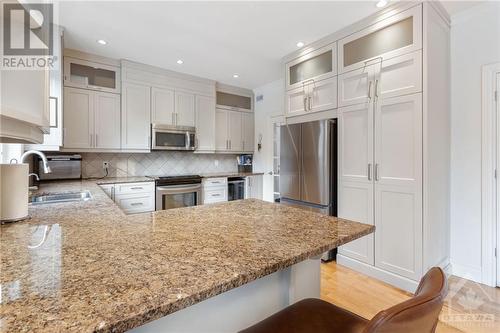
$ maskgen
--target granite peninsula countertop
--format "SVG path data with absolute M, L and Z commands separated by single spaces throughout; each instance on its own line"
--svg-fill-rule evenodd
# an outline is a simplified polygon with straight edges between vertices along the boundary
M 375 227 L 252 199 L 126 216 L 96 184 L 96 180 L 58 182 L 41 185 L 41 192 L 89 190 L 94 198 L 88 201 L 30 206 L 31 220 L 0 226 L 0 266 L 1 304 L 0 332 L 123 332 L 174 312 L 287 267 L 374 231 Z

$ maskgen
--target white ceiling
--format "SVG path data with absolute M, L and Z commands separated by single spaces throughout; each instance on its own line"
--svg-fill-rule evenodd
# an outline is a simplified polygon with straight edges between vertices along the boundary
M 111 1 L 107 2 L 75 1 L 59 3 L 59 23 L 65 27 L 65 47 L 72 48 L 114 58 L 123 58 L 215 80 L 224 83 L 249 88 L 254 88 L 277 79 L 281 76 L 280 58 L 297 49 L 296 44 L 299 40 L 308 44 L 377 11 L 374 0 L 366 1 L 304 2 L 217 2 Z M 104 39 L 109 43 L 105 46 L 95 43 L 99 39 Z M 175 62 L 181 58 L 185 64 L 179 65 Z M 233 73 L 238 73 L 240 78 L 233 78 Z

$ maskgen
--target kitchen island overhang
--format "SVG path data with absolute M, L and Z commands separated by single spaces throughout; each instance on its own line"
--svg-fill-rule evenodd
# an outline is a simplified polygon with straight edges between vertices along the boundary
M 17 253 L 17 256 L 2 256 L 0 275 L 2 286 L 17 286 L 17 298 L 3 293 L 1 332 L 35 331 L 40 332 L 122 332 L 133 329 L 145 333 L 149 329 L 169 331 L 229 332 L 241 329 L 301 298 L 319 296 L 319 254 L 373 232 L 375 227 L 258 200 L 246 200 L 125 216 L 93 181 L 60 182 L 40 188 L 45 192 L 68 190 L 91 190 L 94 199 L 86 202 L 45 205 L 30 208 L 31 221 L 1 227 L 1 253 Z M 46 227 L 51 229 L 44 244 L 34 249 L 29 247 Z

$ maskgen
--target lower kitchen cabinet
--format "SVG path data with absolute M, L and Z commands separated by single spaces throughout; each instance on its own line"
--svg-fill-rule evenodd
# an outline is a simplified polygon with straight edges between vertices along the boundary
M 245 188 L 245 199 L 249 199 L 251 198 L 258 199 L 262 200 L 263 196 L 263 176 L 261 175 L 253 175 L 255 176 L 250 176 L 246 177 Z
M 228 200 L 228 185 L 227 178 L 223 177 L 218 178 L 204 178 L 202 181 L 202 195 L 203 199 L 202 203 L 205 204 L 221 202 L 224 202 Z
M 153 182 L 138 182 L 134 183 L 128 183 L 106 184 L 100 185 L 101 189 L 127 214 L 150 212 L 155 210 L 155 187 Z

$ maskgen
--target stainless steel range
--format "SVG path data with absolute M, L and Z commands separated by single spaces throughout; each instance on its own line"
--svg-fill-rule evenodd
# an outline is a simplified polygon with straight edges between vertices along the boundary
M 162 210 L 200 205 L 201 203 L 201 177 L 197 175 L 183 175 L 181 176 L 158 176 L 150 177 L 155 179 L 156 191 L 156 198 L 155 202 L 157 211 Z

